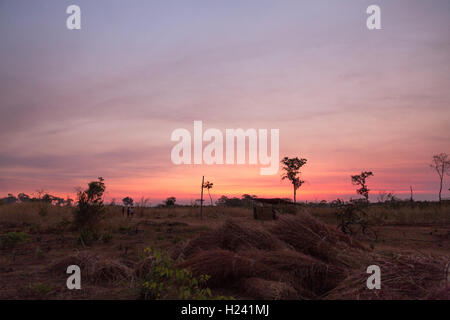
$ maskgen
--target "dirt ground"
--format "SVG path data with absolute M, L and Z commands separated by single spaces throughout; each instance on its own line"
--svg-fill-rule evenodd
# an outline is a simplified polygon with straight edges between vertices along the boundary
M 82 280 L 82 290 L 68 290 L 66 286 L 67 274 L 51 272 L 51 266 L 65 257 L 81 252 L 88 252 L 103 259 L 115 261 L 131 267 L 138 262 L 146 248 L 151 247 L 169 252 L 180 243 L 198 236 L 221 225 L 226 219 L 230 219 L 241 225 L 269 225 L 272 221 L 254 221 L 251 210 L 227 208 L 206 208 L 204 216 L 201 220 L 197 209 L 157 209 L 138 212 L 131 219 L 124 217 L 117 211 L 113 212 L 104 230 L 108 235 L 87 246 L 78 242 L 79 233 L 70 230 L 67 220 L 51 217 L 32 219 L 26 216 L 12 221 L 4 217 L 0 220 L 0 234 L 22 231 L 29 234 L 29 240 L 13 247 L 0 249 L 0 299 L 135 299 L 139 296 L 131 280 L 127 280 L 97 284 Z M 383 255 L 419 253 L 424 254 L 450 255 L 450 224 L 387 224 L 374 226 L 378 234 L 378 240 L 374 243 L 364 242 L 375 253 Z M 330 223 L 333 219 L 323 219 Z M 68 215 L 65 219 L 71 219 Z

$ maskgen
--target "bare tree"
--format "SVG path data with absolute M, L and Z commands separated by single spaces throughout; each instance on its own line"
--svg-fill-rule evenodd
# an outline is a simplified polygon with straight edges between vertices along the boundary
M 442 198 L 441 196 L 442 192 L 443 185 L 444 175 L 450 175 L 450 162 L 449 155 L 445 153 L 441 153 L 433 156 L 432 162 L 429 166 L 436 171 L 439 176 L 440 181 L 439 196 L 439 202 L 441 202 Z
M 281 162 L 282 166 L 283 164 L 282 170 L 284 170 L 284 174 L 282 176 L 282 180 L 288 179 L 292 183 L 293 187 L 294 199 L 294 203 L 296 203 L 296 193 L 299 187 L 305 182 L 299 178 L 300 174 L 301 174 L 300 169 L 307 163 L 307 159 L 297 157 L 293 158 L 284 157 Z
M 361 172 L 361 174 L 351 176 L 352 184 L 358 186 L 360 186 L 360 188 L 356 190 L 357 194 L 359 194 L 363 196 L 368 203 L 369 199 L 369 191 L 371 191 L 367 188 L 366 179 L 373 175 L 374 174 L 370 171 L 363 171 L 365 172 Z

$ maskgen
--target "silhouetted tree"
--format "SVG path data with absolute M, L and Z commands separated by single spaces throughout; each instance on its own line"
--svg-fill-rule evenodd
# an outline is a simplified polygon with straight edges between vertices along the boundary
M 174 206 L 176 202 L 176 198 L 174 197 L 169 197 L 164 201 L 164 205 L 168 207 Z
M 214 188 L 213 187 L 213 183 L 208 181 L 206 181 L 205 183 L 204 181 L 203 188 L 207 189 L 209 197 L 210 197 L 211 205 L 212 207 L 213 203 L 210 193 L 210 189 Z
M 54 197 L 54 201 L 56 201 L 56 205 L 60 206 L 64 205 L 65 201 L 64 198 L 58 197 Z
M 74 201 L 75 200 L 71 199 L 68 195 L 65 201 L 66 206 L 70 207 Z
M 42 197 L 41 201 L 43 201 L 43 202 L 51 204 L 55 198 L 55 197 L 47 193 Z
M 221 196 L 221 197 L 216 200 L 216 205 L 219 206 L 225 206 L 227 205 L 227 201 L 230 199 L 224 195 Z
M 8 194 L 8 196 L 4 198 L 0 199 L 2 203 L 6 204 L 10 204 L 15 203 L 19 200 L 12 194 Z
M 77 206 L 77 210 L 74 211 L 74 223 L 76 227 L 82 229 L 86 228 L 91 230 L 96 228 L 103 217 L 104 210 L 103 197 L 105 189 L 104 179 L 100 176 L 97 181 L 93 181 L 88 184 L 88 189 L 84 190 L 85 191 L 80 190 L 77 195 L 78 201 Z
M 31 200 L 30 196 L 26 195 L 28 194 L 23 193 L 19 193 L 18 195 L 18 199 L 22 202 L 29 202 Z
M 360 188 L 356 190 L 357 194 L 359 194 L 363 196 L 368 203 L 369 199 L 369 191 L 371 191 L 367 188 L 366 179 L 374 174 L 370 171 L 363 171 L 365 172 L 361 172 L 361 174 L 357 175 L 353 175 L 351 176 L 352 184 L 358 186 L 360 186 Z
M 134 200 L 130 197 L 126 196 L 128 197 L 123 198 L 122 201 L 125 207 L 126 206 L 133 206 Z
M 297 157 L 293 158 L 284 157 L 281 162 L 282 166 L 283 164 L 282 170 L 284 170 L 284 174 L 282 176 L 282 180 L 288 179 L 292 183 L 293 187 L 294 199 L 294 203 L 296 203 L 296 193 L 298 189 L 304 182 L 304 181 L 300 179 L 300 173 L 301 175 L 300 169 L 307 163 L 307 159 Z
M 444 175 L 450 175 L 450 162 L 449 155 L 445 153 L 440 153 L 442 154 L 434 155 L 430 166 L 432 168 L 438 173 L 440 181 L 439 196 L 439 202 L 441 202 L 442 198 L 441 196 L 442 192 L 443 183 L 444 177 Z

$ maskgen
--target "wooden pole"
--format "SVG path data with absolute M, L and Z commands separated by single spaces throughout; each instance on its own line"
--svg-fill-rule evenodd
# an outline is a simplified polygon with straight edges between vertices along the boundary
M 202 176 L 201 194 L 201 206 L 200 215 L 202 220 L 203 218 L 203 213 L 202 215 L 203 205 L 203 191 L 204 187 L 203 189 L 204 185 L 204 176 Z

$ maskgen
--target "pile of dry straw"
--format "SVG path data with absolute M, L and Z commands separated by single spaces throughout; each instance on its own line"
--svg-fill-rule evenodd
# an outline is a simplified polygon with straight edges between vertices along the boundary
M 180 245 L 173 253 L 173 258 L 179 261 L 179 266 L 193 271 L 195 275 L 205 274 L 212 275 L 209 284 L 212 288 L 225 288 L 237 298 L 272 299 L 420 299 L 447 298 L 449 292 L 443 284 L 446 259 L 426 256 L 411 256 L 386 258 L 373 254 L 365 246 L 335 229 L 323 223 L 306 213 L 293 216 L 281 216 L 276 222 L 257 227 L 248 227 L 236 224 L 230 220 L 217 229 Z M 379 265 L 382 270 L 382 290 L 367 290 L 366 281 L 369 276 L 366 272 L 366 267 L 373 264 Z

